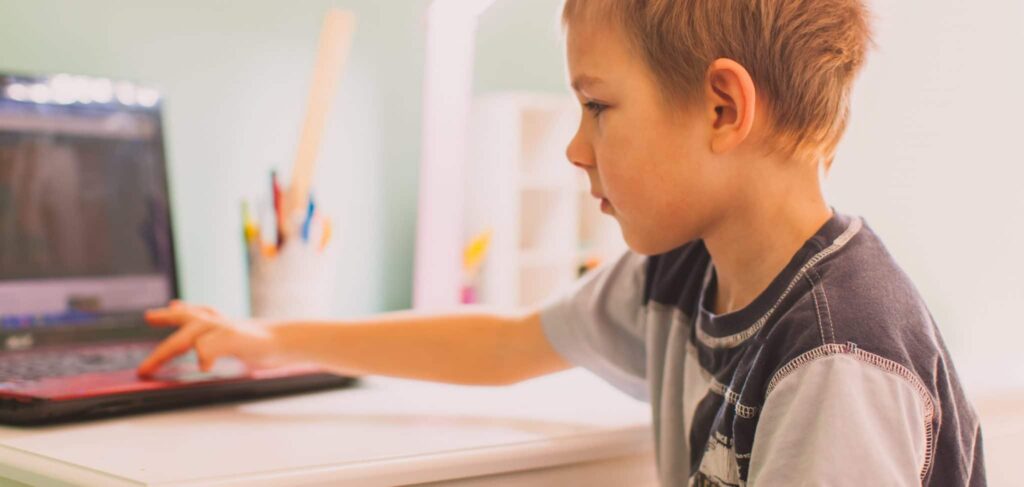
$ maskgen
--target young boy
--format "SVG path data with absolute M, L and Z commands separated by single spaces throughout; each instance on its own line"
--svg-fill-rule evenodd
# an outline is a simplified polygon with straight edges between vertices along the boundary
M 979 422 L 966 399 L 934 322 L 913 285 L 862 219 L 836 213 L 825 203 L 819 183 L 847 123 L 850 90 L 869 43 L 868 13 L 859 0 L 568 0 L 564 9 L 571 83 L 585 112 L 567 151 L 569 161 L 586 172 L 603 211 L 616 219 L 631 250 L 585 277 L 569 292 L 517 317 L 470 311 L 443 317 L 398 313 L 352 322 L 243 323 L 229 321 L 212 310 L 178 303 L 146 315 L 153 325 L 182 325 L 139 369 L 145 376 L 170 357 L 195 347 L 204 368 L 220 355 L 235 355 L 256 366 L 310 359 L 347 374 L 377 374 L 465 384 L 507 384 L 580 365 L 652 406 L 659 472 L 663 485 L 985 485 Z

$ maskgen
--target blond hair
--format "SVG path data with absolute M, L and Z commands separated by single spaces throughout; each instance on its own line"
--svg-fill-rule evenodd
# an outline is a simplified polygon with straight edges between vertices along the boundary
M 773 148 L 794 156 L 824 159 L 829 166 L 848 122 L 852 83 L 864 63 L 871 40 L 868 9 L 860 0 L 566 0 L 561 20 L 567 26 L 576 19 L 609 19 L 620 25 L 651 69 L 665 93 L 686 102 L 698 100 L 710 63 L 719 58 L 730 58 L 745 67 L 769 113 L 772 132 L 777 142 Z

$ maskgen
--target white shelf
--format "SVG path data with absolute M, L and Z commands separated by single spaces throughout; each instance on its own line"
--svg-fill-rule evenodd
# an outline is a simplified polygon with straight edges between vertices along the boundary
M 566 190 L 553 189 L 544 191 L 533 190 L 524 192 L 519 194 L 519 248 L 525 248 L 567 246 L 573 238 L 571 225 L 576 214 L 572 193 L 568 194 Z
M 519 284 L 519 306 L 533 306 L 541 303 L 557 293 L 564 290 L 575 278 L 575 265 L 562 264 L 556 265 L 528 267 L 521 270 Z
M 570 178 L 548 177 L 536 175 L 525 175 L 519 179 L 519 188 L 524 191 L 537 190 L 545 190 L 564 191 L 566 187 L 575 188 L 580 189 L 575 180 Z M 581 189 L 586 191 L 586 188 Z
M 521 268 L 536 267 L 553 266 L 570 262 L 579 256 L 574 252 L 568 252 L 561 250 L 535 249 L 524 249 L 520 254 L 518 263 Z
M 545 95 L 525 93 L 499 93 L 477 99 L 475 103 L 466 191 L 465 239 L 487 228 L 493 229 L 491 246 L 482 268 L 477 295 L 483 304 L 512 307 L 533 305 L 564 289 L 576 279 L 579 265 L 589 257 L 605 258 L 624 247 L 616 221 L 600 212 L 598 204 L 590 195 L 589 181 L 584 173 L 570 164 L 565 157 L 565 148 L 575 133 L 580 115 L 578 104 L 571 96 Z

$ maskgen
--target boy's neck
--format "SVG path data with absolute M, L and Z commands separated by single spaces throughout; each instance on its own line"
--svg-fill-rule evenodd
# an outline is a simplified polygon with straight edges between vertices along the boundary
M 808 239 L 832 217 L 832 210 L 824 200 L 816 174 L 814 184 L 781 185 L 753 194 L 729 210 L 727 217 L 704 236 L 704 242 L 710 254 L 716 270 L 717 285 L 713 313 L 724 314 L 744 308 L 766 289 Z

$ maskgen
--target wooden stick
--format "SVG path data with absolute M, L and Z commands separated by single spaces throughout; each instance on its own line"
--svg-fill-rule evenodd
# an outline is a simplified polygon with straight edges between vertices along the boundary
M 351 39 L 355 26 L 355 18 L 351 12 L 331 8 L 325 17 L 319 41 L 318 54 L 309 95 L 306 116 L 295 159 L 292 174 L 286 194 L 283 211 L 285 236 L 291 238 L 296 235 L 297 229 L 293 220 L 296 211 L 306 207 L 309 189 L 325 126 L 328 112 L 333 100 L 335 91 L 351 47 Z

